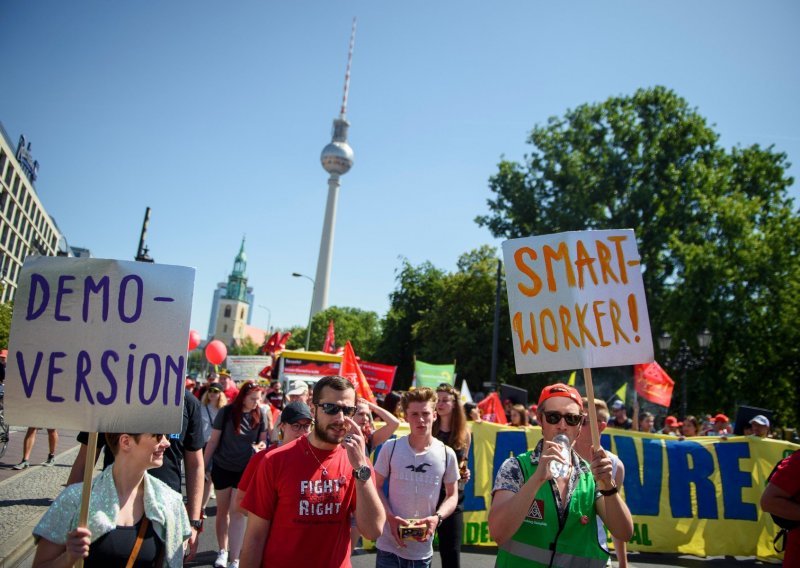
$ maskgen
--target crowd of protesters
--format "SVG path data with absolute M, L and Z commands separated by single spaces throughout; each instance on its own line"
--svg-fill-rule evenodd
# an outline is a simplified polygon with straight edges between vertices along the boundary
M 216 498 L 216 568 L 247 566 L 290 566 L 301 556 L 308 566 L 348 566 L 363 537 L 377 542 L 376 568 L 432 565 L 433 536 L 437 533 L 442 567 L 459 567 L 463 529 L 464 484 L 471 478 L 468 460 L 471 439 L 468 422 L 483 420 L 478 406 L 462 402 L 461 393 L 449 384 L 388 395 L 381 405 L 356 397 L 354 385 L 342 377 L 326 377 L 311 387 L 304 381 L 292 381 L 284 390 L 279 381 L 235 383 L 224 369 L 199 385 L 187 380 L 183 430 L 179 435 L 132 433 L 99 435 L 97 448 L 105 448 L 104 471 L 93 483 L 88 527 L 76 527 L 88 433 L 79 435 L 82 446 L 67 486 L 33 531 L 38 543 L 34 566 L 71 566 L 83 558 L 86 566 L 179 566 L 194 554 L 210 497 Z M 700 417 L 656 416 L 633 405 L 631 418 L 623 401 L 586 400 L 572 387 L 561 383 L 545 387 L 535 405 L 502 401 L 508 425 L 517 428 L 541 427 L 542 439 L 528 452 L 505 460 L 496 477 L 489 514 L 489 532 L 499 547 L 497 566 L 547 565 L 556 560 L 579 566 L 607 565 L 606 529 L 611 536 L 619 567 L 627 567 L 626 545 L 633 529 L 630 512 L 618 492 L 626 476 L 622 462 L 612 453 L 592 445 L 587 408 L 594 406 L 599 433 L 609 427 L 678 437 L 733 436 L 731 421 L 722 413 Z M 796 482 L 787 469 L 765 492 L 762 505 L 784 512 L 799 508 Z M 764 414 L 749 418 L 744 434 L 762 438 L 771 436 L 770 421 Z M 589 513 L 590 523 L 572 523 L 567 513 L 574 505 Z M 554 512 L 549 516 L 530 508 L 534 499 Z M 409 435 L 393 438 L 401 421 L 408 421 Z M 797 530 L 789 532 L 787 550 L 797 550 Z M 186 504 L 180 496 L 182 466 L 186 476 Z M 378 446 L 384 446 L 373 467 L 369 457 Z M 543 519 L 562 519 L 568 524 L 562 526 Z M 562 451 L 565 436 L 570 452 Z

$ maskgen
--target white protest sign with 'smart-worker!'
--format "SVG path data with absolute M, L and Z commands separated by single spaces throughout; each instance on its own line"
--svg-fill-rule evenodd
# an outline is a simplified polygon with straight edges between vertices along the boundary
M 93 432 L 174 433 L 181 431 L 189 329 L 194 279 L 194 268 L 113 260 L 42 257 L 33 256 L 26 259 L 19 278 L 10 334 L 5 397 L 5 412 L 9 424 L 80 430 Z
M 507 287 L 517 374 L 647 363 L 653 361 L 653 348 L 640 265 L 640 260 L 633 230 L 602 230 L 563 233 L 506 240 L 502 246 L 506 269 Z

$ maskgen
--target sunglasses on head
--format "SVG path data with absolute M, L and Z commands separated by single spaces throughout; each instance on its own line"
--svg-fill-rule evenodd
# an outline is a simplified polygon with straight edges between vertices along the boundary
M 545 419 L 548 424 L 555 425 L 561 421 L 562 417 L 568 426 L 576 426 L 582 423 L 584 417 L 580 414 L 564 414 L 554 411 L 544 412 Z
M 347 406 L 339 405 L 335 403 L 319 403 L 318 405 L 323 411 L 326 414 L 333 416 L 341 412 L 347 417 L 351 417 L 355 415 L 357 408 L 353 406 Z

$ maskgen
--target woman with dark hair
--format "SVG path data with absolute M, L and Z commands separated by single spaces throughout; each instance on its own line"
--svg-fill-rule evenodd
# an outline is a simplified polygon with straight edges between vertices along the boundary
M 680 439 L 684 439 L 688 437 L 700 436 L 700 429 L 699 425 L 698 420 L 695 416 L 691 415 L 686 416 L 681 427 L 681 432 Z
M 436 410 L 437 416 L 433 425 L 433 436 L 454 450 L 459 466 L 461 478 L 458 487 L 458 499 L 455 511 L 443 520 L 438 528 L 439 542 L 439 551 L 443 568 L 458 568 L 460 564 L 460 556 L 463 528 L 463 515 L 464 485 L 471 475 L 467 465 L 470 443 L 470 433 L 467 427 L 466 416 L 461 402 L 460 393 L 451 385 L 443 383 L 436 390 L 437 399 Z M 439 498 L 439 505 L 443 501 L 445 494 L 443 486 Z
M 181 495 L 164 483 L 146 473 L 148 469 L 162 466 L 164 450 L 169 447 L 168 437 L 163 434 L 145 434 L 118 433 L 106 434 L 107 444 L 116 458 L 94 481 L 91 490 L 87 527 L 77 528 L 83 485 L 79 483 L 68 486 L 53 503 L 32 532 L 38 541 L 33 566 L 38 568 L 71 567 L 83 558 L 85 568 L 129 565 L 153 567 L 167 566 L 177 568 L 183 565 L 184 543 L 191 535 L 191 528 Z
M 214 566 L 218 568 L 226 568 L 230 557 L 230 567 L 238 568 L 238 560 L 241 549 L 245 526 L 245 517 L 231 505 L 240 479 L 251 457 L 258 451 L 265 448 L 269 424 L 265 409 L 260 406 L 262 388 L 252 382 L 246 382 L 241 388 L 232 404 L 222 409 L 215 418 L 210 438 L 206 447 L 204 457 L 207 468 L 211 467 L 211 477 L 215 490 L 217 507 L 216 528 L 219 550 Z

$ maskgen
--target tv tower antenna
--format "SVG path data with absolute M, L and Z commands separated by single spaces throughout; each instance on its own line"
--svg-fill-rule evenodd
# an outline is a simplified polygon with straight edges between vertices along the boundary
M 354 162 L 354 154 L 347 141 L 349 123 L 346 119 L 346 113 L 349 91 L 351 67 L 356 27 L 356 18 L 353 19 L 345 78 L 343 99 L 339 117 L 334 118 L 332 140 L 323 150 L 321 154 L 321 165 L 330 175 L 328 182 L 328 195 L 323 227 L 311 309 L 311 316 L 327 308 L 336 212 L 340 182 L 340 177 L 350 170 Z

